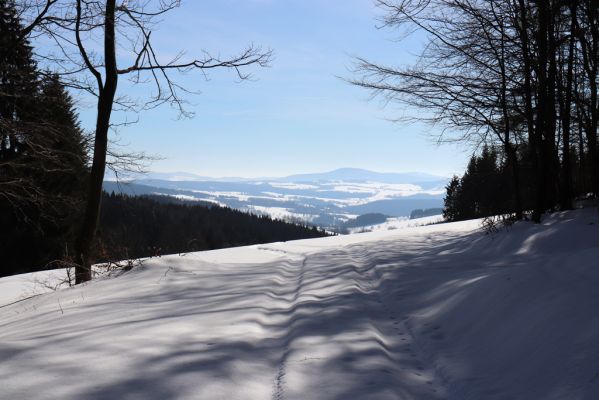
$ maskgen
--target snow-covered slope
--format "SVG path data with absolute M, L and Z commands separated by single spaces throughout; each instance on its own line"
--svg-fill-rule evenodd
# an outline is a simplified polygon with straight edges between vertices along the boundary
M 68 287 L 68 277 L 65 269 L 53 270 L 22 274 L 0 278 L 0 306 L 19 301 L 31 297 L 40 295 L 47 292 L 50 292 L 62 287 Z
M 473 221 L 163 257 L 146 260 L 142 266 L 117 277 L 100 279 L 84 286 L 60 290 L 0 308 L 0 399 L 361 399 L 599 399 L 599 218 L 595 210 L 582 210 L 549 216 L 542 224 L 519 223 L 508 230 L 487 236 L 479 230 L 480 221 Z
M 427 225 L 442 223 L 444 219 L 442 215 L 436 215 L 419 218 L 411 219 L 405 217 L 390 217 L 383 223 L 358 227 L 347 229 L 350 234 L 385 230 L 404 229 Z

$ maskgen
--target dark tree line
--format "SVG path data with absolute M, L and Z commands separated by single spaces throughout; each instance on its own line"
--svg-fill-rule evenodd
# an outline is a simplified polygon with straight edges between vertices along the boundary
M 443 209 L 441 208 L 427 208 L 425 209 L 415 209 L 411 211 L 410 215 L 410 219 L 416 219 L 421 218 L 438 215 L 442 214 Z
M 599 193 L 599 162 L 597 154 L 597 127 L 599 119 L 597 80 L 599 57 L 599 1 L 589 0 L 376 0 L 377 5 L 384 11 L 383 25 L 425 33 L 428 40 L 416 64 L 405 67 L 386 66 L 363 59 L 357 59 L 356 70 L 362 77 L 351 82 L 368 89 L 390 101 L 395 101 L 425 110 L 413 119 L 426 121 L 445 128 L 441 140 L 465 141 L 481 148 L 484 143 L 493 148 L 505 177 L 509 177 L 509 197 L 504 208 L 520 219 L 524 210 L 532 210 L 532 219 L 538 222 L 542 214 L 550 209 L 570 209 L 576 196 L 589 193 L 596 197 Z M 465 177 L 467 182 L 472 171 L 467 171 Z M 450 189 L 455 190 L 456 182 L 452 182 Z
M 446 221 L 454 221 L 478 218 L 513 212 L 515 205 L 513 197 L 513 181 L 511 177 L 511 169 L 506 159 L 501 159 L 501 151 L 484 145 L 481 155 L 472 155 L 466 170 L 461 178 L 454 176 L 446 187 L 446 195 L 444 201 L 443 215 Z M 526 169 L 527 173 L 521 174 L 521 188 L 522 198 L 526 200 L 523 204 L 525 209 L 532 208 L 531 192 L 530 184 L 532 180 L 530 169 Z
M 262 243 L 328 236 L 315 227 L 302 226 L 264 216 L 258 216 L 220 206 L 195 205 L 170 199 L 166 202 L 163 197 L 133 196 L 105 193 L 103 197 L 96 252 L 100 261 L 112 261 L 130 258 L 206 250 Z
M 32 49 L 28 41 L 21 36 L 23 30 L 12 2 L 0 0 L 0 252 L 2 259 L 2 276 L 33 267 L 41 268 L 49 261 L 62 258 L 72 252 L 75 234 L 74 228 L 81 216 L 84 188 L 87 181 L 87 154 L 86 139 L 79 126 L 72 99 L 56 76 L 39 70 L 32 57 Z

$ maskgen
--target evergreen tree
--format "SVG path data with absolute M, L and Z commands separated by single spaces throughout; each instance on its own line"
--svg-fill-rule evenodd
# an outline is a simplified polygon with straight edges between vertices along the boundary
M 39 192 L 29 177 L 27 163 L 23 156 L 29 137 L 27 129 L 27 122 L 37 88 L 37 78 L 30 45 L 26 41 L 20 40 L 20 25 L 12 2 L 0 0 L 0 227 L 0 245 L 3 256 L 4 274 L 13 270 L 17 264 L 19 256 L 18 247 L 26 232 L 31 230 L 31 224 L 26 228 L 31 219 L 31 212 L 39 199 Z
M 33 60 L 31 48 L 26 40 L 21 40 L 20 35 L 21 28 L 13 3 L 5 0 L 0 0 L 0 166 L 4 167 L 0 172 L 0 177 L 3 191 L 14 189 L 17 185 L 10 185 L 10 180 L 6 180 L 7 168 L 16 168 L 15 163 L 9 163 L 22 153 L 28 139 L 27 130 L 27 121 L 33 112 L 34 94 L 37 90 L 37 83 L 36 66 Z
M 470 159 L 467 169 L 462 178 L 454 176 L 446 188 L 445 206 L 443 214 L 447 221 L 456 221 L 477 218 L 515 211 L 515 206 L 510 195 L 509 185 L 511 181 L 506 159 L 503 164 L 499 161 L 498 152 L 493 148 L 485 146 L 479 156 L 475 155 Z
M 446 187 L 446 195 L 444 199 L 444 203 L 443 216 L 445 220 L 450 221 L 457 221 L 461 219 L 459 203 L 459 195 L 461 191 L 460 183 L 460 179 L 458 176 L 454 175 L 449 183 Z
M 21 28 L 13 3 L 5 0 L 0 0 L 0 228 L 0 252 L 3 256 L 1 275 L 42 268 L 49 261 L 63 257 L 71 245 L 73 233 L 72 228 L 76 225 L 82 200 L 82 190 L 87 174 L 87 161 L 83 135 L 78 123 L 72 100 L 55 76 L 44 76 L 37 71 L 29 43 L 21 35 Z
M 37 123 L 42 132 L 36 136 L 52 155 L 44 160 L 44 182 L 50 191 L 63 196 L 80 196 L 87 177 L 87 168 L 88 158 L 86 142 L 83 132 L 79 125 L 72 99 L 55 75 L 51 75 L 42 80 L 41 91 L 38 101 Z

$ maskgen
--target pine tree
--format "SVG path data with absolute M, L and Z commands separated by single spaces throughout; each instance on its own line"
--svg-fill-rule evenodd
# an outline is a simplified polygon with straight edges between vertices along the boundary
M 447 221 L 454 221 L 485 217 L 515 211 L 515 206 L 510 195 L 510 172 L 507 159 L 500 163 L 498 153 L 494 148 L 485 146 L 479 156 L 473 155 L 469 161 L 467 169 L 461 179 L 455 175 L 446 188 L 445 206 L 443 214 Z
M 61 195 L 72 195 L 76 193 L 79 197 L 87 177 L 87 171 L 88 155 L 86 149 L 86 141 L 82 130 L 79 125 L 72 99 L 55 75 L 51 75 L 42 80 L 41 91 L 38 101 L 37 123 L 42 131 L 38 136 L 53 156 L 45 160 L 44 170 L 45 174 L 44 181 L 50 190 Z
M 458 176 L 454 175 L 449 183 L 446 187 L 446 195 L 444 199 L 444 203 L 443 216 L 446 221 L 456 221 L 460 220 L 459 195 L 461 190 L 460 185 L 460 179 Z
M 20 32 L 21 28 L 12 2 L 0 0 L 0 192 L 4 200 L 14 204 L 25 201 L 37 201 L 37 189 L 28 182 L 13 177 L 18 176 L 25 176 L 29 167 L 20 157 L 29 147 L 29 152 L 36 151 L 29 143 L 31 137 L 28 122 L 34 113 L 35 94 L 38 89 L 36 66 L 33 60 L 31 47 L 27 41 L 20 38 Z
M 83 134 L 78 124 L 72 100 L 55 76 L 45 76 L 39 73 L 33 60 L 31 47 L 21 34 L 21 28 L 13 2 L 0 0 L 0 252 L 3 256 L 1 276 L 16 272 L 43 268 L 47 262 L 63 256 L 73 241 L 73 227 L 77 225 L 83 198 L 83 187 L 87 178 L 87 158 Z

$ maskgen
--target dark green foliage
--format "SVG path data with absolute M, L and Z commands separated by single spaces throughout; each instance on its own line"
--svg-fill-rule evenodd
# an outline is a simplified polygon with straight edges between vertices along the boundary
M 443 213 L 443 208 L 428 208 L 426 209 L 417 209 L 413 210 L 410 214 L 410 219 L 414 219 L 426 217 L 431 216 L 439 215 Z
M 0 162 L 4 169 L 0 172 L 4 191 L 9 190 L 6 175 L 13 171 L 7 171 L 6 167 L 16 168 L 11 164 L 7 164 L 16 158 L 24 151 L 29 139 L 28 124 L 34 112 L 35 97 L 33 95 L 38 89 L 36 66 L 32 59 L 32 51 L 27 41 L 18 40 L 21 28 L 13 6 L 5 1 L 0 0 Z M 17 185 L 10 185 L 10 189 L 12 189 Z
M 443 216 L 445 220 L 450 221 L 457 221 L 463 219 L 461 216 L 461 206 L 459 202 L 461 195 L 461 181 L 459 177 L 454 175 L 449 183 L 446 187 L 446 195 L 444 199 L 444 203 Z
M 359 227 L 378 224 L 386 222 L 389 216 L 381 213 L 366 213 L 368 214 L 363 214 L 354 219 L 348 220 L 343 226 L 344 229 L 355 227 Z
M 313 227 L 302 226 L 272 219 L 266 216 L 258 216 L 227 208 L 216 206 L 191 205 L 181 202 L 166 202 L 146 196 L 134 197 L 104 193 L 98 235 L 98 244 L 96 261 L 109 261 L 158 255 L 205 250 L 278 241 L 322 237 L 328 234 Z
M 0 1 L 0 228 L 0 253 L 2 257 L 0 276 L 42 268 L 49 262 L 66 256 L 71 246 L 81 206 L 83 189 L 87 174 L 85 145 L 71 99 L 55 76 L 47 76 L 37 71 L 28 42 L 20 37 L 21 28 L 11 2 Z
M 446 188 L 445 206 L 443 210 L 444 218 L 449 221 L 456 221 L 484 217 L 503 213 L 514 212 L 514 207 L 510 187 L 510 179 L 509 170 L 505 164 L 498 159 L 498 153 L 493 149 L 485 146 L 480 156 L 475 155 L 471 158 L 466 171 L 462 178 L 454 176 Z
M 71 252 L 76 227 L 81 214 L 84 189 L 87 175 L 86 156 L 83 137 L 75 120 L 75 116 L 70 99 L 64 90 L 55 79 L 41 82 L 39 91 L 33 94 L 38 113 L 27 121 L 29 128 L 26 141 L 18 142 L 21 149 L 17 154 L 13 154 L 9 162 L 0 165 L 3 180 L 16 180 L 21 183 L 21 187 L 8 188 L 7 193 L 14 197 L 0 199 L 2 206 L 0 217 L 3 226 L 11 228 L 0 233 L 0 249 L 3 255 L 2 275 L 43 268 L 48 262 L 66 257 Z

